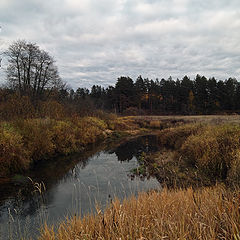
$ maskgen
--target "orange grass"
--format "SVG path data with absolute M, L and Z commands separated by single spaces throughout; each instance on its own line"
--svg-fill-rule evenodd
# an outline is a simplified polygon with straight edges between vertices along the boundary
M 240 195 L 238 190 L 234 191 L 226 190 L 224 186 L 219 185 L 214 187 L 201 189 L 195 191 L 191 188 L 184 190 L 163 190 L 160 194 L 159 192 L 141 193 L 137 198 L 133 197 L 127 200 L 122 203 L 117 199 L 102 213 L 97 206 L 97 214 L 84 217 L 83 219 L 78 218 L 68 219 L 65 223 L 61 223 L 55 233 L 52 227 L 44 226 L 41 231 L 41 236 L 37 239 L 42 240 L 49 240 L 104 239 L 115 240 L 140 239 L 203 239 L 209 240 L 212 239 L 240 239 Z

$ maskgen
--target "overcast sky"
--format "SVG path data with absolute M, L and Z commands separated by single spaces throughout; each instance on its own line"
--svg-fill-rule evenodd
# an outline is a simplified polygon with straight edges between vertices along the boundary
M 89 87 L 94 84 L 105 86 L 114 85 L 119 76 L 129 76 L 135 80 L 138 75 L 154 79 L 167 78 L 171 75 L 174 79 L 187 75 L 194 79 L 197 73 L 209 77 L 215 77 L 223 80 L 229 77 L 239 78 L 240 70 L 240 0 L 45 0 L 0 0 L 0 49 L 6 48 L 15 40 L 22 39 L 37 43 L 41 48 L 46 50 L 55 58 L 61 77 L 74 88 L 81 87 Z M 4 61 L 1 73 L 7 65 Z

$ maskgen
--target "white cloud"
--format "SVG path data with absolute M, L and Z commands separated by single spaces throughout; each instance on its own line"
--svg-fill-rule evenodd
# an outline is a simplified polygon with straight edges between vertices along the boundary
M 172 33 L 177 35 L 180 32 L 178 31 L 183 31 L 187 30 L 187 25 L 184 21 L 183 19 L 167 19 L 169 20 L 155 21 L 137 25 L 135 28 L 136 32 L 139 33 L 150 34 L 154 35 L 163 34 L 168 34 Z

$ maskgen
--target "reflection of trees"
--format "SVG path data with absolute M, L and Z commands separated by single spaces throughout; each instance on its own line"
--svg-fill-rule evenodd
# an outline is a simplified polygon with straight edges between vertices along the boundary
M 112 151 L 117 155 L 119 161 L 129 161 L 134 157 L 139 158 L 142 152 L 144 152 L 148 153 L 157 151 L 159 147 L 157 139 L 158 138 L 154 135 L 150 135 L 148 136 L 144 136 L 133 139 L 127 142 L 122 144 Z
M 41 162 L 32 169 L 26 176 L 30 176 L 33 181 L 39 183 L 43 182 L 46 186 L 46 190 L 44 194 L 44 202 L 41 195 L 33 193 L 34 189 L 30 181 L 24 183 L 12 184 L 0 185 L 1 202 L 8 198 L 12 198 L 8 206 L 2 205 L 10 208 L 13 213 L 16 208 L 21 217 L 32 216 L 44 205 L 50 205 L 54 200 L 54 188 L 62 182 L 66 182 L 79 176 L 82 169 L 86 167 L 90 158 L 98 152 L 106 148 L 102 145 L 95 145 L 94 147 L 90 148 L 82 153 L 69 156 L 65 156 L 48 161 L 46 160 Z M 146 136 L 142 137 L 139 137 L 126 142 L 117 147 L 110 146 L 112 154 L 114 151 L 120 161 L 129 161 L 134 157 L 139 158 L 142 152 L 152 152 L 158 149 L 157 139 L 156 136 Z M 5 196 L 1 195 L 4 191 Z M 1 208 L 0 210 L 0 218 L 1 216 Z

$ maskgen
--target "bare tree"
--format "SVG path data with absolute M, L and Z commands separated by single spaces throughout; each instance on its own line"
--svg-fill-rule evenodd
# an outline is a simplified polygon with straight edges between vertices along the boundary
M 19 40 L 10 45 L 8 49 L 5 53 L 8 59 L 7 76 L 7 80 L 11 87 L 18 91 L 22 95 L 26 95 L 30 96 L 33 100 L 37 100 L 42 97 L 45 90 L 49 89 L 58 88 L 62 82 L 59 76 L 57 68 L 54 64 L 54 60 L 46 51 L 42 50 L 34 43 L 29 43 L 24 40 Z

